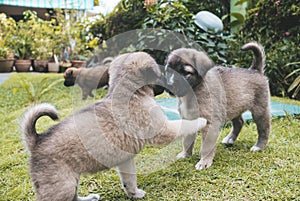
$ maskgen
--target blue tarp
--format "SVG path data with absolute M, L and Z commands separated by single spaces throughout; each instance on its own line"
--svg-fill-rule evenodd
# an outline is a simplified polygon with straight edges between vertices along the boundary
M 164 98 L 160 99 L 156 99 L 156 100 L 162 108 L 168 118 L 168 119 L 173 120 L 180 119 L 180 116 L 177 109 L 177 99 L 175 98 Z M 271 102 L 271 112 L 272 116 L 284 116 L 288 114 L 292 115 L 295 114 L 300 114 L 300 106 L 298 106 L 290 104 L 286 104 L 279 102 Z M 249 120 L 252 119 L 251 113 L 248 111 L 242 115 L 245 120 Z
M 72 9 L 85 10 L 89 9 L 93 9 L 94 5 L 94 0 L 0 0 L 0 5 L 19 6 L 25 7 L 44 8 L 53 8 Z

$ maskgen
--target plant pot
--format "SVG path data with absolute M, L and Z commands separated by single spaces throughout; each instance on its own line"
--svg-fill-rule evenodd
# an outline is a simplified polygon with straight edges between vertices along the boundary
M 29 60 L 16 60 L 15 63 L 15 67 L 17 72 L 29 72 L 31 65 L 31 60 L 27 59 Z
M 14 60 L 15 59 L 0 59 L 0 71 L 1 73 L 10 72 L 13 70 Z
M 57 72 L 55 73 L 59 72 L 59 68 L 60 70 L 59 66 L 60 68 L 59 63 L 51 62 L 49 62 L 48 65 L 48 72 Z
M 72 67 L 81 68 L 81 67 L 86 68 L 87 64 L 87 61 L 81 60 L 71 60 L 72 66 Z
M 48 70 L 48 60 L 34 60 L 33 65 L 33 67 L 34 71 L 39 72 L 47 72 Z

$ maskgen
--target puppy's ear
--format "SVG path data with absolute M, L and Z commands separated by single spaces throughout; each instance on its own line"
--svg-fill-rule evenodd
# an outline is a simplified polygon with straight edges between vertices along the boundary
M 214 63 L 209 57 L 206 53 L 197 51 L 197 52 L 194 53 L 192 58 L 194 65 L 193 67 L 196 69 L 199 76 L 204 77 L 206 75 L 207 71 L 211 69 L 214 65 Z

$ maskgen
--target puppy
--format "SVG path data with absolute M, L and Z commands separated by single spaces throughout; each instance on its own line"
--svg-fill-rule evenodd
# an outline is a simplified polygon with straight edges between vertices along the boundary
M 195 166 L 197 170 L 210 167 L 212 164 L 215 153 L 217 139 L 220 127 L 228 121 L 231 121 L 233 126 L 231 131 L 221 142 L 227 145 L 232 145 L 236 140 L 242 128 L 244 121 L 242 117 L 242 113 L 249 109 L 252 113 L 253 119 L 257 126 L 258 134 L 258 142 L 250 149 L 253 151 L 263 150 L 267 143 L 270 130 L 270 95 L 268 81 L 263 72 L 265 64 L 265 58 L 264 51 L 261 45 L 255 42 L 251 42 L 243 45 L 242 50 L 252 50 L 254 53 L 254 59 L 252 65 L 249 69 L 235 68 L 228 68 L 220 66 L 215 66 L 208 56 L 204 52 L 200 52 L 193 49 L 187 49 L 183 48 L 171 52 L 166 61 L 165 72 L 167 79 L 167 88 L 171 89 L 178 98 L 178 109 L 183 119 L 193 119 L 201 116 L 207 119 L 207 126 L 203 129 L 202 135 L 201 159 Z M 183 150 L 177 157 L 181 158 L 192 155 L 196 134 L 188 136 L 183 139 Z M 191 90 L 183 86 L 186 81 L 190 85 Z
M 68 87 L 77 84 L 79 85 L 82 91 L 82 98 L 83 100 L 87 99 L 88 96 L 93 97 L 94 97 L 93 93 L 91 92 L 95 89 L 100 88 L 105 86 L 108 85 L 109 77 L 108 70 L 109 66 L 107 65 L 101 65 L 96 67 L 88 68 L 76 68 L 72 67 L 67 69 L 64 74 L 64 85 Z
M 48 104 L 41 104 L 34 107 L 25 114 L 22 125 L 23 138 L 30 155 L 30 173 L 36 192 L 37 200 L 42 201 L 54 200 L 59 201 L 83 200 L 87 201 L 100 199 L 98 195 L 93 195 L 83 198 L 77 196 L 79 178 L 82 173 L 92 173 L 113 167 L 117 167 L 123 188 L 128 196 L 134 198 L 142 198 L 146 193 L 137 187 L 137 180 L 134 159 L 135 155 L 141 151 L 145 144 L 151 144 L 166 145 L 179 137 L 195 133 L 206 125 L 206 120 L 198 117 L 194 120 L 186 120 L 168 121 L 162 110 L 153 98 L 153 84 L 162 84 L 161 71 L 153 58 L 146 53 L 138 52 L 119 56 L 112 62 L 109 71 L 110 77 L 108 93 L 103 99 L 71 115 L 42 134 L 37 134 L 35 125 L 40 116 L 48 116 L 53 119 L 58 119 L 58 114 L 55 108 Z

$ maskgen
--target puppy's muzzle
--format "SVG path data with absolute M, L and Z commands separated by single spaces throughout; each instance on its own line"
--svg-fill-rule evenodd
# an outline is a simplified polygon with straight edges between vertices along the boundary
M 74 86 L 75 82 L 72 80 L 65 80 L 64 82 L 64 86 L 68 87 L 73 86 Z
M 166 90 L 170 95 L 174 95 L 180 97 L 182 97 L 186 95 L 192 88 L 184 77 L 174 70 L 170 68 L 166 67 L 165 68 L 163 73 L 164 77 L 164 86 Z

